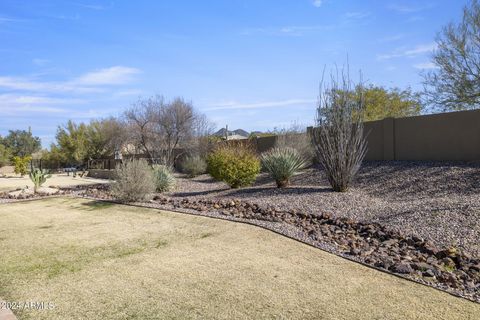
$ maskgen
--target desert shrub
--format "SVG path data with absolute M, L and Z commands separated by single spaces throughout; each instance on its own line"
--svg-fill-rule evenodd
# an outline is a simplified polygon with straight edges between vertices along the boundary
M 14 171 L 16 174 L 20 174 L 22 177 L 27 174 L 28 170 L 28 166 L 33 157 L 30 156 L 26 156 L 22 157 L 18 156 L 15 156 L 12 158 L 14 166 Z
M 154 168 L 154 182 L 156 190 L 156 191 L 160 192 L 164 192 L 172 190 L 174 187 L 176 182 L 172 172 L 171 169 L 164 165 L 156 165 Z
M 34 185 L 34 193 L 36 193 L 38 189 L 39 188 L 45 183 L 47 179 L 51 177 L 51 176 L 46 170 L 42 170 L 42 169 L 37 168 L 31 171 L 29 176 Z
M 286 147 L 284 148 L 275 148 L 263 153 L 261 156 L 261 162 L 263 167 L 272 177 L 276 182 L 278 188 L 289 186 L 290 178 L 297 172 L 306 166 L 306 162 L 301 155 L 296 149 Z
M 115 170 L 115 176 L 116 180 L 112 187 L 112 195 L 120 201 L 129 202 L 133 202 L 148 199 L 151 194 L 155 191 L 155 188 L 152 169 L 144 159 L 125 161 L 117 166 Z
M 230 187 L 235 188 L 251 185 L 255 181 L 256 177 L 260 171 L 260 162 L 253 149 L 246 144 L 228 144 L 226 143 L 216 148 L 207 158 L 208 172 L 217 180 L 226 182 Z
M 187 156 L 182 162 L 181 167 L 183 172 L 187 174 L 191 177 L 193 177 L 206 173 L 207 169 L 207 164 L 205 160 L 201 157 L 196 155 L 192 156 Z
M 325 170 L 327 178 L 334 191 L 341 192 L 346 191 L 359 169 L 366 153 L 367 147 L 365 138 L 363 132 L 363 118 L 365 106 L 361 85 L 357 86 L 359 93 L 357 97 L 351 94 L 353 87 L 347 73 L 340 81 L 332 76 L 331 86 L 320 92 L 319 104 L 317 108 L 317 112 L 316 123 L 317 127 L 313 131 L 313 137 L 315 146 L 319 161 Z

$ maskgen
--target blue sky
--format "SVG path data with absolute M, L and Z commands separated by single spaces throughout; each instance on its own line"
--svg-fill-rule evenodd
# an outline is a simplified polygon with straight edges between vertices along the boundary
M 309 125 L 313 121 L 318 87 L 324 67 L 328 69 L 344 64 L 348 58 L 352 78 L 356 79 L 358 71 L 362 70 L 363 78 L 371 83 L 392 87 L 421 89 L 420 71 L 432 68 L 430 59 L 436 33 L 448 22 L 459 20 L 466 0 L 421 0 L 413 1 L 391 0 L 304 0 L 126 1 L 70 0 L 56 1 L 33 1 L 1 0 L 0 8 L 0 135 L 5 135 L 9 129 L 25 129 L 30 126 L 34 134 L 40 136 L 45 147 L 53 141 L 57 126 L 69 120 L 86 121 L 92 118 L 119 114 L 140 97 L 161 94 L 168 98 L 182 96 L 190 101 L 220 127 L 226 124 L 232 129 L 263 130 L 287 126 L 293 121 Z

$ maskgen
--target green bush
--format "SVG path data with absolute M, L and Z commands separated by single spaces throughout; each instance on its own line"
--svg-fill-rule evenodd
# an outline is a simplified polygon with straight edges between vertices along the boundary
M 187 156 L 182 162 L 181 167 L 183 172 L 190 176 L 191 177 L 195 177 L 199 175 L 203 174 L 207 172 L 207 164 L 205 160 L 201 157 L 199 156 Z
M 28 167 L 29 163 L 32 159 L 32 157 L 30 156 L 26 156 L 22 157 L 18 156 L 16 156 L 12 158 L 14 166 L 14 171 L 16 174 L 20 174 L 21 176 L 22 177 L 27 174 L 28 170 Z
M 296 149 L 286 147 L 284 148 L 275 148 L 262 154 L 261 157 L 261 162 L 263 167 L 272 177 L 276 181 L 277 187 L 281 188 L 289 185 L 291 177 L 297 172 L 306 166 L 307 163 Z
M 222 144 L 221 146 L 216 148 L 207 158 L 208 170 L 211 176 L 217 180 L 226 182 L 230 187 L 235 188 L 251 185 L 255 181 L 256 177 L 260 171 L 260 162 L 252 148 L 245 144 Z
M 144 159 L 125 161 L 117 166 L 115 170 L 115 176 L 116 180 L 112 187 L 112 195 L 117 199 L 124 202 L 131 202 L 140 201 L 148 199 L 155 190 L 155 187 L 152 169 Z
M 42 170 L 42 169 L 37 168 L 32 171 L 31 171 L 29 176 L 34 185 L 34 193 L 36 193 L 39 187 L 40 187 L 45 183 L 47 179 L 51 177 L 51 176 L 46 170 Z
M 174 187 L 176 182 L 172 172 L 167 166 L 162 165 L 158 165 L 154 167 L 154 182 L 156 190 L 156 191 L 160 192 L 164 192 L 172 190 Z

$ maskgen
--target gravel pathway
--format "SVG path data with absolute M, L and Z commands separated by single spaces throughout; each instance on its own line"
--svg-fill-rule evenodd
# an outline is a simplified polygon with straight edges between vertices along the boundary
M 223 183 L 214 181 L 206 174 L 193 179 L 188 179 L 179 175 L 176 190 L 167 195 L 174 198 L 183 197 L 193 199 L 206 198 L 241 199 L 257 203 L 262 206 L 270 206 L 280 209 L 296 210 L 308 213 L 330 213 L 338 217 L 349 217 L 361 222 L 377 222 L 395 229 L 427 239 L 442 247 L 458 246 L 467 252 L 480 257 L 480 163 L 422 162 L 366 162 L 362 168 L 352 188 L 347 193 L 336 193 L 331 191 L 323 171 L 316 169 L 308 169 L 294 178 L 292 188 L 278 189 L 265 173 L 259 176 L 254 186 L 242 189 L 230 189 Z

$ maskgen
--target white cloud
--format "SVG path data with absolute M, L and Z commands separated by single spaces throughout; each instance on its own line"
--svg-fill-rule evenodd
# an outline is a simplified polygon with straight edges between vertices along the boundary
M 234 101 L 230 101 L 226 102 L 212 104 L 202 110 L 209 111 L 217 110 L 242 109 L 256 109 L 278 107 L 283 107 L 303 105 L 313 105 L 318 101 L 315 99 L 285 99 L 287 100 L 267 101 L 258 102 L 250 103 L 242 103 Z
M 23 22 L 28 20 L 14 18 L 2 16 L 1 18 L 0 16 L 0 24 L 2 23 L 19 22 Z
M 139 89 L 128 89 L 126 90 L 122 90 L 114 92 L 114 96 L 120 97 L 125 96 L 138 96 L 143 94 L 144 92 L 143 90 Z
M 317 7 L 317 8 L 322 6 L 322 5 L 324 1 L 322 0 L 313 0 L 312 2 L 313 6 Z
M 431 62 L 423 62 L 425 63 L 419 63 L 412 66 L 417 69 L 438 69 L 438 66 Z
M 59 98 L 40 96 L 25 95 L 7 94 L 0 94 L 0 103 L 3 107 L 3 105 L 18 105 L 22 104 L 24 105 L 47 104 L 73 104 L 84 103 L 85 101 L 81 99 L 73 99 Z
M 358 11 L 356 12 L 349 12 L 345 13 L 345 17 L 352 20 L 355 19 L 363 19 L 368 17 L 372 14 L 370 12 L 364 11 Z
M 51 60 L 46 59 L 36 58 L 35 57 L 32 61 L 33 64 L 40 67 L 47 65 L 50 61 Z
M 33 113 L 64 114 L 70 111 L 54 106 L 56 105 L 61 105 L 63 106 L 81 104 L 86 102 L 81 99 L 62 98 L 58 98 L 42 96 L 27 95 L 9 94 L 0 94 L 0 114 L 5 115 L 18 115 L 22 113 Z
M 13 90 L 39 92 L 49 92 L 60 93 L 64 92 L 83 93 L 105 92 L 103 86 L 114 85 L 123 85 L 131 82 L 134 75 L 140 73 L 139 69 L 121 66 L 111 67 L 89 72 L 74 79 L 61 82 L 40 81 L 33 79 L 18 77 L 0 76 L 0 88 L 4 88 Z
M 378 39 L 378 42 L 382 42 L 383 43 L 388 42 L 392 42 L 400 40 L 404 38 L 405 38 L 405 34 L 393 34 L 395 35 L 388 36 Z
M 131 81 L 134 75 L 140 73 L 140 70 L 135 68 L 120 66 L 116 66 L 108 68 L 100 69 L 86 74 L 74 80 L 75 83 L 79 83 L 85 85 L 116 85 L 123 84 L 127 83 Z
M 418 12 L 429 9 L 433 7 L 433 4 L 423 5 L 416 5 L 396 4 L 389 4 L 388 9 L 404 14 Z
M 104 91 L 100 88 L 96 88 L 76 85 L 76 84 L 69 82 L 45 82 L 37 81 L 25 78 L 15 77 L 0 77 L 0 87 L 13 90 L 25 91 L 44 92 L 76 92 L 80 93 L 93 92 L 101 92 Z
M 395 50 L 394 52 L 387 54 L 382 54 L 376 56 L 380 60 L 386 60 L 396 58 L 405 57 L 409 57 L 409 58 L 417 56 L 423 54 L 429 53 L 436 49 L 436 43 L 430 43 L 426 44 L 422 44 L 415 47 L 411 49 L 401 50 Z
M 285 26 L 281 27 L 259 28 L 251 28 L 245 29 L 239 34 L 244 35 L 253 35 L 260 34 L 258 35 L 280 36 L 301 36 L 306 33 L 310 33 L 318 31 L 324 31 L 332 28 L 332 26 L 326 25 L 314 25 L 310 26 Z
M 77 6 L 82 7 L 88 9 L 95 10 L 97 11 L 104 10 L 112 6 L 112 3 L 109 7 L 98 4 L 77 4 Z

